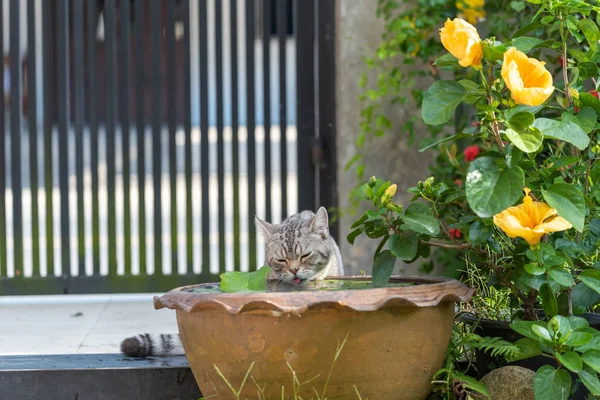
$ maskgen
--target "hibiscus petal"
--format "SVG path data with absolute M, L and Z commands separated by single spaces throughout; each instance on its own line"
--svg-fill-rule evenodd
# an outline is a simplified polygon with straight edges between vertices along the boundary
M 571 224 L 563 218 L 558 216 L 550 220 L 539 225 L 539 226 L 545 233 L 556 232 L 566 230 L 572 228 Z

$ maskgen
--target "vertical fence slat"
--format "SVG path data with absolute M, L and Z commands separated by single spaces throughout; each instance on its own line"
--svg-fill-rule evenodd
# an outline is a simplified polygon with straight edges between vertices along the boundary
M 136 1 L 134 14 L 136 55 L 134 59 L 134 69 L 136 73 L 135 85 L 136 109 L 137 160 L 138 205 L 139 212 L 138 219 L 139 259 L 139 268 L 140 274 L 145 274 L 147 266 L 146 257 L 146 228 L 145 183 L 145 55 L 146 57 L 145 48 L 146 5 L 146 1 Z
M 38 136 L 37 113 L 36 60 L 37 60 L 35 47 L 36 39 L 36 24 L 35 17 L 36 3 L 32 0 L 28 0 L 27 6 L 28 58 L 28 97 L 29 101 L 28 112 L 29 136 L 29 158 L 31 201 L 31 209 L 32 271 L 32 275 L 39 277 L 40 273 L 39 234 L 38 187 L 38 149 L 37 142 Z
M 223 131 L 224 127 L 223 114 L 223 53 L 222 10 L 222 4 L 220 0 L 215 3 L 215 34 L 216 56 L 216 114 L 217 136 L 217 164 L 218 186 L 218 230 L 219 242 L 218 246 L 219 250 L 219 269 L 220 273 L 225 272 L 225 265 L 226 261 L 225 256 L 225 202 L 224 179 L 225 172 L 224 163 L 224 144 Z
M 271 112 L 270 107 L 271 103 L 270 98 L 270 60 L 271 18 L 271 0 L 263 0 L 263 33 L 262 37 L 263 53 L 263 120 L 264 134 L 264 168 L 265 190 L 265 218 L 268 222 L 272 220 L 271 192 Z
M 161 192 L 161 119 L 162 113 L 161 100 L 161 71 L 160 71 L 162 56 L 161 57 L 162 47 L 161 2 L 151 0 L 150 4 L 151 56 L 152 118 L 152 152 L 153 178 L 154 212 L 153 225 L 154 223 L 154 258 L 155 274 L 162 275 L 163 271 L 162 266 L 162 215 Z
M 282 220 L 286 218 L 288 213 L 287 206 L 287 112 L 287 88 L 286 83 L 287 77 L 286 73 L 287 25 L 287 0 L 279 0 L 277 8 L 277 24 L 279 51 L 279 116 L 280 138 L 280 163 L 281 185 L 281 216 Z
M 108 266 L 109 276 L 117 276 L 116 234 L 116 208 L 115 179 L 116 175 L 115 158 L 116 115 L 117 105 L 116 87 L 117 83 L 116 40 L 116 26 L 115 19 L 116 9 L 115 0 L 106 0 L 104 12 L 105 27 L 106 59 L 106 96 L 105 100 L 106 114 L 105 131 L 106 129 L 106 153 L 108 205 L 107 203 L 108 215 Z
M 312 141 L 315 130 L 315 111 L 314 107 L 315 99 L 315 89 L 313 83 L 315 79 L 314 66 L 314 0 L 295 0 L 296 30 L 296 80 L 297 102 L 297 155 L 298 187 L 303 189 L 298 191 L 298 204 L 299 210 L 314 210 L 316 206 L 314 185 L 316 173 L 310 156 Z
M 172 274 L 177 274 L 178 258 L 178 242 L 177 238 L 178 234 L 177 213 L 177 185 L 176 181 L 177 175 L 176 164 L 176 135 L 177 131 L 176 108 L 176 68 L 175 15 L 175 5 L 173 1 L 168 1 L 166 5 L 166 49 L 167 71 L 167 115 L 169 135 L 169 165 L 170 187 L 170 203 L 171 245 L 171 258 Z
M 209 147 L 208 99 L 208 45 L 207 12 L 207 0 L 200 0 L 199 5 L 199 33 L 200 85 L 200 117 L 201 139 L 201 152 L 200 156 L 201 164 L 201 186 L 202 190 L 201 199 L 202 199 L 201 216 L 202 248 L 202 274 L 208 274 L 210 270 L 210 242 L 209 209 Z
M 6 137 L 5 120 L 4 85 L 1 86 L 0 91 L 2 95 L 0 103 L 0 277 L 6 278 L 7 274 L 7 239 L 6 216 L 6 171 L 8 171 L 5 156 Z M 4 49 L 4 12 L 3 1 L 0 1 L 0 29 L 0 48 Z M 4 61 L 0 65 L 0 76 L 4 76 Z
M 78 265 L 78 276 L 85 276 L 85 227 L 84 200 L 83 145 L 84 125 L 84 65 L 83 42 L 83 4 L 80 0 L 73 3 L 73 55 L 74 93 L 75 133 L 76 179 L 77 177 L 77 219 Z
M 254 0 L 246 0 L 245 8 L 246 16 L 246 30 L 245 34 L 246 46 L 246 87 L 247 119 L 247 142 L 248 196 L 248 234 L 249 268 L 251 271 L 256 270 L 257 259 L 256 258 L 256 231 L 254 222 L 254 218 L 256 213 L 256 183 L 255 130 L 255 84 L 254 71 L 255 53 L 254 49 L 255 39 L 254 4 Z
M 320 206 L 331 207 L 337 205 L 338 200 L 337 196 L 336 129 L 336 117 L 335 80 L 336 76 L 335 49 L 335 0 L 320 0 L 317 2 L 318 20 L 316 25 L 318 32 L 317 40 L 318 46 L 318 104 L 314 104 L 318 109 L 318 132 L 324 147 L 325 154 L 327 154 L 327 165 L 319 170 L 320 198 Z M 337 241 L 340 227 L 336 223 L 330 226 L 330 233 Z
M 86 33 L 87 89 L 86 103 L 87 109 L 87 117 L 90 139 L 90 161 L 91 183 L 92 205 L 92 257 L 93 275 L 97 276 L 100 275 L 100 249 L 99 226 L 99 187 L 98 164 L 98 132 L 96 91 L 97 87 L 96 80 L 96 44 L 97 0 L 89 0 L 86 4 L 86 21 L 87 29 Z
M 238 54 L 237 5 L 237 0 L 230 0 L 230 7 L 231 64 L 231 91 L 232 101 L 231 105 L 232 113 L 231 123 L 232 133 L 232 173 L 233 195 L 233 236 L 234 268 L 239 271 L 241 263 L 240 254 L 240 202 L 239 179 L 239 139 L 238 135 L 239 125 L 239 119 L 238 114 L 239 110 L 238 101 Z
M 21 84 L 22 80 L 21 59 L 20 16 L 20 0 L 11 0 L 9 13 L 10 17 L 10 21 L 9 25 L 10 31 L 10 114 L 11 146 L 11 164 L 9 169 L 12 173 L 13 215 L 13 237 L 14 269 L 15 277 L 22 277 L 23 271 L 23 220 L 22 197 L 21 162 L 21 136 L 22 88 Z
M 192 201 L 192 179 L 191 124 L 191 56 L 190 58 L 191 46 L 190 17 L 190 4 L 189 0 L 184 0 L 183 7 L 184 13 L 183 17 L 184 31 L 183 43 L 184 53 L 183 78 L 184 131 L 185 141 L 185 176 L 186 198 L 186 259 L 185 274 L 193 270 L 193 224 Z
M 130 1 L 126 1 L 121 0 L 119 4 L 119 28 L 118 32 L 119 42 L 119 59 L 120 65 L 119 80 L 120 84 L 119 93 L 119 118 L 122 138 L 123 165 L 122 169 L 123 179 L 123 210 L 124 254 L 124 271 L 125 275 L 131 275 L 131 226 L 130 163 L 130 68 Z
M 44 44 L 43 48 L 44 66 L 43 86 L 44 102 L 44 183 L 46 211 L 45 215 L 46 235 L 47 271 L 48 277 L 55 272 L 54 256 L 53 209 L 53 165 L 52 160 L 53 152 L 52 139 L 56 105 L 54 93 L 56 89 L 55 72 L 55 53 L 54 30 L 55 3 L 46 1 L 42 2 L 43 12 L 43 25 L 44 33 L 43 38 Z
M 59 143 L 59 177 L 60 199 L 60 208 L 61 216 L 60 220 L 61 230 L 61 262 L 63 275 L 70 275 L 70 254 L 69 177 L 68 165 L 69 159 L 68 143 L 70 114 L 69 85 L 69 44 L 68 40 L 69 24 L 69 0 L 57 0 L 56 26 L 57 38 L 57 93 L 58 119 Z

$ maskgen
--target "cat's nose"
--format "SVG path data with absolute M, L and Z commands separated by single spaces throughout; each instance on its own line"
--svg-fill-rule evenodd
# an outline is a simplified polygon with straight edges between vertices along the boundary
M 290 269 L 290 272 L 295 275 L 297 274 L 298 270 L 299 269 Z

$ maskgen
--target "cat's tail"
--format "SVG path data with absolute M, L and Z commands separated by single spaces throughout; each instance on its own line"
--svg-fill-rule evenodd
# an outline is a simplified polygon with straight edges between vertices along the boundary
M 179 355 L 183 355 L 184 351 L 179 334 L 140 334 L 124 339 L 121 344 L 121 352 L 125 355 L 131 357 L 166 356 Z

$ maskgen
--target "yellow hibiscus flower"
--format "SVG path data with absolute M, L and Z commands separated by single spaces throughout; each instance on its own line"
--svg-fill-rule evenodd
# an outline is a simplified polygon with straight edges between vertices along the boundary
M 537 245 L 544 234 L 570 229 L 573 226 L 563 218 L 557 215 L 557 210 L 550 207 L 544 202 L 533 201 L 530 195 L 530 189 L 524 188 L 525 196 L 521 205 L 511 207 L 493 216 L 494 224 L 506 233 L 510 238 L 520 237 L 524 239 L 532 246 Z
M 440 36 L 442 43 L 446 50 L 458 59 L 460 65 L 464 67 L 472 66 L 477 69 L 481 69 L 481 61 L 483 54 L 480 37 L 475 27 L 467 22 L 459 18 L 452 20 L 448 19 L 444 25 L 440 30 Z
M 554 91 L 553 78 L 542 62 L 534 58 L 530 58 L 524 53 L 519 51 L 514 47 L 510 47 L 504 54 L 504 59 L 501 71 L 502 78 L 509 89 L 514 100 L 518 104 L 533 106 L 540 105 L 546 101 Z

